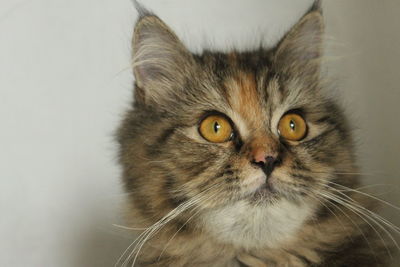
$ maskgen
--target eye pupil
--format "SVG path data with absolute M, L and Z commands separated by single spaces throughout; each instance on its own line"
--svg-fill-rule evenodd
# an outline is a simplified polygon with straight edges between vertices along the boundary
M 291 119 L 289 125 L 292 130 L 295 131 L 296 125 L 294 121 L 292 120 Z
M 218 133 L 219 129 L 220 131 L 221 126 L 216 120 L 214 123 L 214 132 L 217 133 Z

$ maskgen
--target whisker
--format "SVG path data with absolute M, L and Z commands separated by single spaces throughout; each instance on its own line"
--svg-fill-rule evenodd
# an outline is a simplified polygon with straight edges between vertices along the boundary
M 167 242 L 163 249 L 158 258 L 159 261 L 165 251 L 169 244 L 173 239 L 193 217 L 197 215 L 203 209 L 200 209 L 191 216 L 188 219 L 174 234 Z M 216 196 L 218 196 L 218 194 L 216 192 L 215 194 L 208 197 L 205 201 L 209 201 L 210 200 Z M 196 208 L 196 207 L 192 210 L 194 211 Z M 198 206 L 197 208 L 199 208 Z
M 330 199 L 331 199 L 336 202 L 341 204 L 356 213 L 363 216 L 371 221 L 375 224 L 381 229 L 385 232 L 399 250 L 400 250 L 400 249 L 397 243 L 393 237 L 379 222 L 386 224 L 382 222 L 382 218 L 379 218 L 380 216 L 374 213 L 358 204 L 348 196 L 340 192 L 337 192 L 345 196 L 347 197 L 345 198 L 341 197 L 330 192 L 325 191 L 325 193 L 329 195 Z M 382 237 L 373 226 L 366 221 L 374 230 L 380 238 L 389 254 L 391 255 L 391 254 L 384 241 Z M 392 227 L 387 225 L 385 225 L 393 230 L 396 230 Z M 367 211 L 370 215 L 366 214 Z M 375 216 L 379 216 L 378 218 Z
M 149 229 L 147 228 L 142 228 L 130 227 L 116 224 L 112 224 L 112 226 L 123 229 L 128 230 L 133 230 L 137 231 Z
M 143 246 L 150 237 L 155 235 L 161 228 L 171 220 L 193 205 L 196 203 L 193 201 L 189 201 L 191 202 L 185 203 L 185 205 L 179 206 L 181 209 L 174 210 L 168 214 L 156 223 L 143 234 L 140 240 L 139 240 L 128 258 L 130 258 L 132 254 L 136 251 L 137 251 L 133 261 L 132 266 L 134 266 L 140 251 Z
M 394 187 L 398 187 L 397 185 L 391 184 L 373 184 L 369 185 L 365 185 L 360 187 L 358 187 L 353 190 L 359 190 L 369 188 L 381 186 L 384 187 L 382 186 Z
M 201 210 L 199 210 L 196 212 L 191 216 L 186 221 L 172 236 L 167 242 L 163 249 L 158 258 L 158 260 L 160 260 L 163 254 L 167 248 L 169 244 L 174 238 L 186 225 L 192 218 L 198 214 Z
M 116 263 L 115 266 L 119 266 L 117 265 L 121 262 L 125 255 L 134 244 L 135 246 L 135 243 L 140 242 L 149 232 L 155 225 L 161 221 L 164 217 L 163 218 L 155 223 L 151 226 L 145 229 L 145 231 L 140 234 L 128 247 L 119 258 Z M 134 248 L 125 259 L 122 264 L 121 266 L 126 266 L 127 263 L 135 250 L 135 248 Z
M 334 211 L 328 207 L 329 206 L 325 204 L 323 200 L 324 200 L 323 198 L 319 197 L 316 195 L 310 190 L 308 190 L 304 188 L 306 195 L 316 200 L 329 210 L 330 213 L 333 214 L 341 226 L 344 231 L 345 231 L 345 228 L 342 222 Z M 360 231 L 361 232 L 362 232 L 361 230 L 355 222 L 339 207 L 333 203 L 329 202 L 337 208 L 357 227 Z M 352 240 L 351 236 L 347 235 L 350 239 L 351 240 Z M 309 194 L 306 193 L 307 192 L 309 192 Z M 368 242 L 367 239 L 366 241 Z
M 160 255 L 159 258 L 159 260 L 166 249 L 168 245 L 179 232 L 189 221 L 201 211 L 201 209 L 200 209 L 190 217 L 188 219 L 177 231 L 168 241 Z M 210 196 L 209 198 L 205 199 L 205 201 L 209 201 L 210 200 L 216 196 L 218 196 L 218 195 L 216 192 L 215 194 Z
M 323 192 L 325 193 L 317 192 L 321 195 L 336 202 L 336 203 L 340 204 L 350 210 L 370 226 L 378 236 L 380 238 L 386 249 L 391 258 L 392 258 L 392 256 L 382 236 L 381 235 L 373 225 L 365 219 L 368 218 L 371 220 L 368 216 L 366 216 L 361 212 L 354 208 L 349 204 L 337 199 L 333 196 L 328 193 L 329 192 Z M 373 253 L 374 253 L 372 248 L 368 240 L 359 227 L 358 227 L 367 243 Z M 379 224 L 372 220 L 376 224 L 382 228 Z M 363 215 L 367 218 L 365 218 L 361 215 Z M 384 228 L 383 229 L 387 232 Z
M 372 173 L 356 172 L 326 172 L 312 171 L 312 173 L 317 174 L 328 174 L 345 175 L 355 175 L 368 176 L 385 175 L 384 173 Z
M 360 205 L 350 197 L 336 189 L 332 187 L 329 187 L 333 190 L 334 190 L 342 195 L 346 198 L 347 198 L 347 201 L 351 202 L 359 208 L 363 210 L 368 213 L 376 219 L 378 219 L 387 226 L 391 228 L 394 231 L 398 233 L 400 233 L 400 228 L 392 223 L 381 216 L 371 211 Z
M 183 212 L 189 209 L 195 205 L 199 202 L 207 198 L 208 196 L 204 194 L 208 191 L 220 185 L 220 183 L 217 183 L 204 190 L 193 197 L 189 200 L 181 204 L 177 207 L 169 212 L 165 216 L 149 227 L 136 238 L 129 246 L 120 257 L 115 265 L 116 266 L 121 263 L 122 260 L 125 256 L 125 260 L 122 262 L 121 266 L 126 266 L 126 265 L 133 255 L 134 251 L 136 253 L 131 266 L 134 266 L 140 251 L 143 246 L 146 242 L 148 240 L 158 233 L 164 225 L 165 226 L 168 222 L 174 219 L 178 216 Z M 127 256 L 126 255 L 132 247 L 135 246 Z
M 161 228 L 165 225 L 170 221 L 175 218 L 184 211 L 188 209 L 196 204 L 200 201 L 207 196 L 202 196 L 197 199 L 193 200 L 193 201 L 188 203 L 181 211 L 174 215 L 170 216 L 170 218 L 166 219 L 165 222 L 160 222 L 159 225 L 158 225 L 152 229 L 142 241 L 136 245 L 133 251 L 135 251 L 137 246 L 138 246 L 138 248 L 132 264 L 133 267 L 134 265 L 141 249 L 148 239 L 149 239 L 162 229 Z M 166 218 L 167 216 L 163 217 Z
M 138 249 L 138 251 L 132 264 L 133 267 L 136 260 L 138 252 L 139 253 L 142 246 L 146 241 L 149 237 L 151 235 L 156 231 L 165 223 L 170 222 L 167 218 L 172 216 L 170 215 L 176 212 L 176 208 L 169 213 L 158 221 L 148 228 L 142 233 L 140 234 L 138 238 L 133 241 L 132 246 L 136 243 L 135 247 L 132 250 L 126 258 L 122 266 L 126 266 L 127 263 L 130 259 L 135 251 Z M 188 203 L 184 203 L 182 204 L 188 205 Z M 177 206 L 181 208 L 183 206 Z M 180 214 L 180 213 L 181 212 L 177 213 Z
M 391 228 L 394 231 L 398 233 L 400 233 L 400 228 L 392 223 L 381 216 L 375 213 L 360 205 L 349 196 L 343 193 L 339 190 L 328 185 L 321 183 L 321 185 L 325 186 L 337 192 L 346 198 L 346 201 L 353 203 L 352 205 L 354 205 L 368 213 L 376 219 L 378 219 L 387 226 Z M 335 195 L 338 197 L 340 196 Z
M 328 183 L 333 184 L 337 186 L 341 187 L 349 191 L 358 193 L 371 198 L 389 206 L 395 209 L 400 211 L 400 207 L 399 207 L 388 202 L 379 198 L 358 190 L 350 188 L 334 182 L 328 181 L 327 181 Z

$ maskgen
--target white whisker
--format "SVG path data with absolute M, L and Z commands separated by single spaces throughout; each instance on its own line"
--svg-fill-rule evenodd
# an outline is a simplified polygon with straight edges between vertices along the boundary
M 130 227 L 116 224 L 112 224 L 112 226 L 123 229 L 129 230 L 133 230 L 137 231 L 149 229 L 147 228 L 142 228 Z
M 322 205 L 328 209 L 331 214 L 333 214 L 341 226 L 344 231 L 345 231 L 345 228 L 342 222 L 334 211 L 331 209 L 322 201 L 325 199 L 318 196 L 313 194 L 315 193 L 310 190 L 305 190 L 309 192 L 309 194 L 306 193 L 308 196 L 313 198 L 318 201 Z M 362 232 L 361 230 L 355 222 L 339 207 L 335 205 L 336 204 L 329 202 L 341 211 L 356 227 Z M 348 235 L 348 237 L 352 240 L 351 236 Z M 367 244 L 368 242 L 366 238 Z M 362 234 L 364 235 L 363 232 Z
M 189 221 L 201 211 L 201 209 L 200 209 L 191 216 L 188 219 L 175 233 L 168 241 L 165 246 L 160 255 L 159 258 L 160 259 L 162 255 L 165 251 L 168 245 L 179 232 Z M 217 193 L 213 195 L 212 195 L 203 201 L 207 201 L 213 198 L 218 195 Z M 196 208 L 192 210 L 194 211 Z
M 201 201 L 209 199 L 209 198 L 205 193 L 221 184 L 218 183 L 211 186 L 205 190 L 199 193 L 193 197 L 189 200 L 181 204 L 174 209 L 169 212 L 163 217 L 151 226 L 145 229 L 128 247 L 120 257 L 114 266 L 119 266 L 120 262 L 122 266 L 126 266 L 135 252 L 136 252 L 135 256 L 133 259 L 132 266 L 134 266 L 140 252 L 145 243 L 160 231 L 165 225 L 178 216 L 182 213 L 186 211 L 197 204 Z M 126 256 L 126 255 L 130 249 L 131 252 Z M 125 258 L 125 259 L 122 263 L 121 263 L 122 259 Z M 132 250 L 131 250 L 132 246 L 134 246 Z
M 368 222 L 362 217 L 364 217 L 369 220 L 376 225 L 385 232 L 385 233 L 392 241 L 399 250 L 400 250 L 399 246 L 393 237 L 390 232 L 389 232 L 381 225 L 382 221 L 383 218 L 355 202 L 352 198 L 339 191 L 336 192 L 346 197 L 341 197 L 337 195 L 332 192 L 325 191 L 324 194 L 326 194 L 328 198 L 342 205 L 352 211 L 365 221 L 366 221 L 371 228 L 373 228 L 382 241 L 389 255 L 391 256 L 390 250 L 387 247 L 385 242 L 383 238 L 375 228 Z M 393 227 L 386 224 L 386 226 L 393 230 Z M 331 189 L 335 190 L 336 189 L 328 186 Z
M 382 229 L 382 226 L 374 220 L 370 218 L 355 208 L 350 204 L 343 201 L 337 198 L 337 196 L 334 196 L 328 192 L 324 192 L 324 193 L 319 192 L 319 194 L 323 195 L 328 199 L 330 199 L 343 206 L 350 210 L 370 226 L 378 236 L 380 238 L 386 249 L 391 258 L 392 258 L 392 256 L 382 236 L 379 232 L 367 219 L 369 219 L 377 225 Z M 368 244 L 372 251 L 372 248 L 363 233 L 363 235 L 364 237 L 368 243 Z M 387 233 L 387 230 L 383 228 L 383 229 L 390 237 L 390 233 Z M 360 230 L 362 233 L 361 229 Z
M 133 250 L 134 252 L 137 248 L 137 251 L 133 261 L 132 266 L 133 267 L 136 261 L 140 251 L 148 239 L 149 239 L 161 230 L 162 227 L 175 218 L 180 214 L 196 204 L 202 200 L 205 196 L 201 196 L 196 199 L 192 200 L 187 203 L 183 203 L 185 204 L 181 206 L 183 207 L 178 206 L 179 209 L 174 210 L 166 215 L 162 220 L 160 220 L 158 224 L 154 227 L 149 232 L 144 239 L 137 243 L 137 244 Z M 213 187 L 209 188 L 210 189 Z
M 352 192 L 355 192 L 371 198 L 389 206 L 395 209 L 400 211 L 400 207 L 394 205 L 386 201 L 371 195 L 364 192 L 362 192 L 358 190 L 347 187 L 340 184 L 329 181 L 328 182 L 328 183 L 333 184 L 337 186 L 341 187 Z

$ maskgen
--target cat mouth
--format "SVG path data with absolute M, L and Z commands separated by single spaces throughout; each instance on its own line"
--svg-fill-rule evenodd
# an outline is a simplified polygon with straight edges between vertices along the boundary
M 269 200 L 276 199 L 278 195 L 278 192 L 273 184 L 269 179 L 266 179 L 265 183 L 261 184 L 258 188 L 249 195 L 247 196 L 251 199 L 250 200 L 256 201 Z

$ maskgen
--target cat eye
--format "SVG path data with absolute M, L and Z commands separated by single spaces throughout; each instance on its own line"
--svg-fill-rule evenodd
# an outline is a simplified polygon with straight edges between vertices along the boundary
M 233 130 L 231 124 L 228 119 L 223 116 L 219 115 L 210 115 L 201 121 L 199 128 L 199 131 L 202 137 L 206 139 L 207 141 L 215 143 L 221 143 L 226 142 L 230 140 L 233 134 Z
M 296 113 L 288 113 L 283 116 L 280 120 L 278 126 L 278 130 L 280 135 L 287 140 L 292 141 L 299 141 L 303 139 L 306 135 L 307 131 L 307 126 L 305 121 L 302 116 Z

